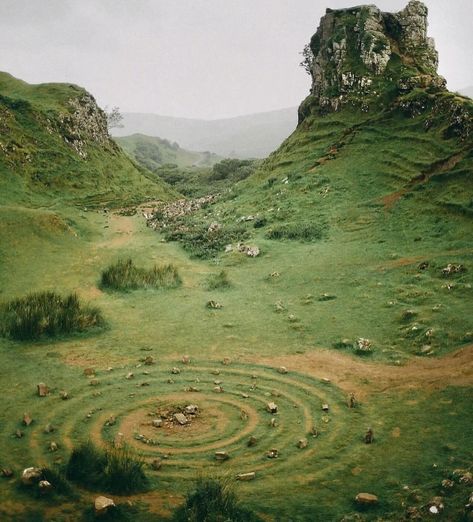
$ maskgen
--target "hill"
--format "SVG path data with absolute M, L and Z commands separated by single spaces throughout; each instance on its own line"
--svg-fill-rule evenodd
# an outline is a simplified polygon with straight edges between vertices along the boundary
M 57 198 L 64 202 L 68 200 L 88 204 L 96 203 L 105 204 L 121 203 L 125 200 L 146 198 L 169 198 L 173 193 L 165 184 L 155 179 L 150 179 L 149 173 L 132 162 L 111 139 L 108 133 L 105 113 L 97 106 L 93 97 L 83 89 L 75 85 L 65 84 L 52 84 L 30 85 L 4 72 L 0 74 L 0 183 L 1 203 L 41 201 Z
M 177 142 L 172 143 L 168 140 L 141 134 L 134 134 L 130 136 L 116 137 L 113 139 L 139 164 L 151 171 L 154 171 L 164 165 L 171 164 L 181 168 L 190 167 L 210 167 L 222 159 L 215 154 L 208 152 L 193 152 L 181 148 Z
M 209 151 L 224 157 L 249 158 L 261 158 L 265 157 L 279 146 L 284 139 L 293 131 L 297 123 L 297 108 L 292 108 L 285 109 L 232 118 L 215 120 L 203 120 L 179 118 L 142 113 L 123 113 L 123 128 L 112 129 L 114 136 L 122 136 L 137 133 L 153 136 L 160 136 L 168 140 L 177 142 L 186 149 L 194 151 Z
M 473 86 L 469 86 L 469 87 L 464 88 L 459 91 L 459 94 L 461 94 L 470 98 L 473 98 Z

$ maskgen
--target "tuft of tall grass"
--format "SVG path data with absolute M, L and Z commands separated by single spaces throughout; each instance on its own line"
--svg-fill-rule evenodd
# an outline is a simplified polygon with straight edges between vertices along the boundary
M 175 288 L 181 284 L 181 279 L 177 269 L 173 264 L 168 264 L 160 266 L 156 265 L 150 269 L 138 268 L 130 258 L 125 260 L 119 260 L 115 263 L 110 265 L 102 272 L 101 279 L 101 286 L 104 288 L 123 291 L 141 288 Z
M 119 447 L 110 446 L 106 448 L 99 448 L 89 441 L 73 449 L 67 465 L 66 472 L 67 478 L 89 489 L 99 489 L 116 494 L 129 494 L 146 490 L 148 483 L 144 470 L 145 462 L 133 449 L 126 445 Z
M 1 317 L 0 324 L 0 334 L 15 340 L 36 340 L 43 336 L 52 337 L 63 334 L 83 331 L 90 328 L 104 325 L 103 318 L 99 309 L 82 304 L 75 293 L 64 297 L 54 292 L 43 292 L 31 293 L 21 298 L 14 299 L 2 305 L 0 312 Z
M 221 270 L 221 271 L 217 273 L 211 274 L 207 277 L 205 282 L 205 286 L 207 290 L 213 290 L 226 289 L 231 287 L 231 283 L 225 270 Z
M 234 492 L 228 481 L 214 480 L 204 480 L 202 479 L 197 482 L 195 489 L 188 494 L 185 504 L 177 509 L 174 513 L 172 520 L 176 522 L 261 522 L 261 519 L 254 513 L 248 509 L 240 505 Z
M 294 223 L 286 223 L 278 225 L 274 225 L 267 231 L 266 236 L 269 239 L 278 240 L 285 239 L 303 241 L 313 241 L 322 239 L 324 235 L 324 227 L 319 224 L 308 222 L 298 222 Z

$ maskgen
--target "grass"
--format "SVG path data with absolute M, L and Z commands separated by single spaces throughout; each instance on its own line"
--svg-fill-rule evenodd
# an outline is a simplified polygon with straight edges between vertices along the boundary
M 177 509 L 174 513 L 172 520 L 176 522 L 257 522 L 262 520 L 251 511 L 239 505 L 236 495 L 228 482 L 215 480 L 199 480 L 192 491 L 188 494 L 185 505 Z
M 91 328 L 103 326 L 104 321 L 99 308 L 83 305 L 76 294 L 71 294 L 64 297 L 54 292 L 47 291 L 43 292 L 31 293 L 21 298 L 14 299 L 4 304 L 1 311 L 2 315 L 0 326 L 0 331 L 3 336 L 20 341 L 37 340 L 43 337 L 55 337 L 85 331 Z
M 232 285 L 228 277 L 227 271 L 222 270 L 217 273 L 211 274 L 206 278 L 205 285 L 206 289 L 210 291 L 215 290 L 229 289 Z
M 324 235 L 324 229 L 325 228 L 315 223 L 300 222 L 296 223 L 285 223 L 271 226 L 266 235 L 267 239 L 280 240 L 285 239 L 303 241 L 313 241 L 322 239 Z
M 120 260 L 115 263 L 108 266 L 102 273 L 100 284 L 102 288 L 122 291 L 135 290 L 141 288 L 153 288 L 157 289 L 170 288 L 175 288 L 181 284 L 181 280 L 177 269 L 174 265 L 170 264 L 159 266 L 156 265 L 150 269 L 138 268 L 130 258 L 125 260 Z
M 144 472 L 144 461 L 129 447 L 125 445 L 119 448 L 111 446 L 104 449 L 95 446 L 89 441 L 73 449 L 67 465 L 66 475 L 68 479 L 92 490 L 103 490 L 113 494 L 130 494 L 146 490 L 148 484 L 148 480 Z

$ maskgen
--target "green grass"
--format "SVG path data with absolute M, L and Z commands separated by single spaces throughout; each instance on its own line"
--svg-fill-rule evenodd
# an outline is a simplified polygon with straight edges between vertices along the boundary
M 66 475 L 68 479 L 89 489 L 104 490 L 113 494 L 129 494 L 144 491 L 148 485 L 148 480 L 144 472 L 144 461 L 130 448 L 126 445 L 120 448 L 110 446 L 104 449 L 95 447 L 89 440 L 73 450 L 67 464 Z
M 101 312 L 98 308 L 83 305 L 76 294 L 71 294 L 65 297 L 53 292 L 38 292 L 29 294 L 21 298 L 14 299 L 2 305 L 1 312 L 0 333 L 4 336 L 18 341 L 37 340 L 43 337 L 53 337 L 70 334 L 76 332 L 82 332 L 92 328 L 103 326 L 104 322 Z
M 227 271 L 222 270 L 217 273 L 211 274 L 206 278 L 205 285 L 206 289 L 210 291 L 215 290 L 229 289 L 232 285 L 228 277 Z
M 124 260 L 120 260 L 115 263 L 110 265 L 102 272 L 100 284 L 102 288 L 122 291 L 131 290 L 135 290 L 141 288 L 153 288 L 157 289 L 170 288 L 175 288 L 181 284 L 181 280 L 177 268 L 171 264 L 162 265 L 162 266 L 155 265 L 150 269 L 146 269 L 136 266 L 131 258 Z
M 249 510 L 239 505 L 236 496 L 229 483 L 223 481 L 211 480 L 200 480 L 192 491 L 188 494 L 185 505 L 175 511 L 173 517 L 173 521 L 178 522 L 218 522 L 224 520 L 228 522 L 256 522 L 262 520 Z

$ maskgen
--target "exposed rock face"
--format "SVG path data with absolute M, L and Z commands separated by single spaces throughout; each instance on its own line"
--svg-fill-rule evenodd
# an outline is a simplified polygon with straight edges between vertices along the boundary
M 358 106 L 365 110 L 369 110 L 370 97 L 375 98 L 381 92 L 396 89 L 407 91 L 421 85 L 445 88 L 445 80 L 437 75 L 438 56 L 432 39 L 427 37 L 427 7 L 419 0 L 411 0 L 403 11 L 396 13 L 384 13 L 375 6 L 370 5 L 338 10 L 328 9 L 310 43 L 310 52 L 305 64 L 312 77 L 311 95 L 300 105 L 299 114 L 300 123 L 314 108 L 324 111 L 336 111 L 349 103 Z

